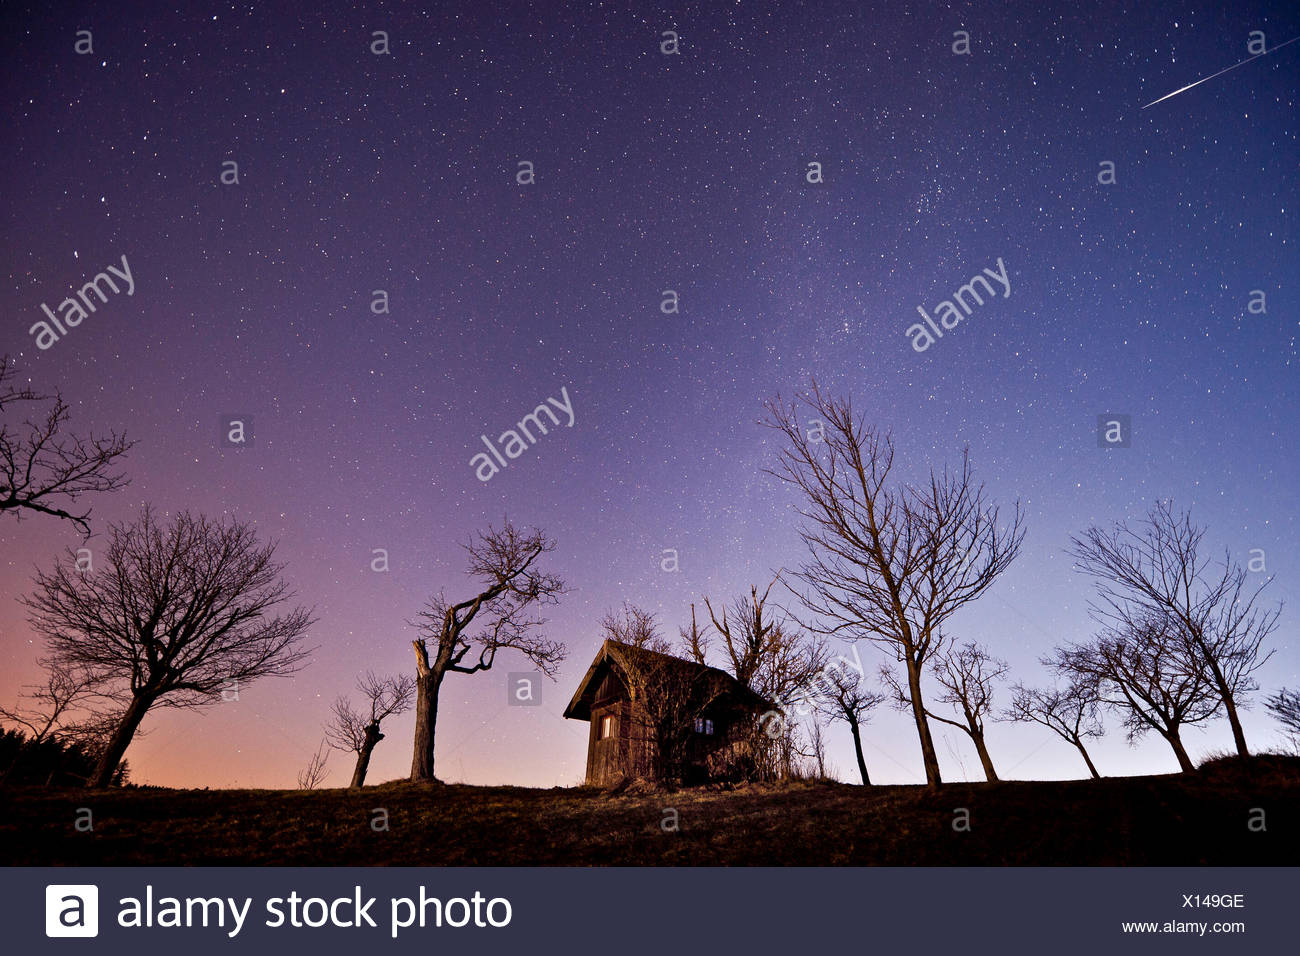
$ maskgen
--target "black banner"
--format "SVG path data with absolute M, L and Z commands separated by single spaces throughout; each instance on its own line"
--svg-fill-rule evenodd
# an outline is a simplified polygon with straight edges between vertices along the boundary
M 1014 953 L 1148 953 L 1289 951 L 1294 940 L 1295 869 L 1196 868 L 1106 869 L 924 868 L 822 869 L 640 869 L 212 868 L 29 868 L 3 871 L 6 953 L 74 951 L 77 944 L 51 943 L 52 937 L 82 938 L 93 952 L 272 953 L 288 945 L 337 954 L 378 946 L 393 952 L 551 953 L 589 947 L 626 954 L 721 952 L 902 951 L 937 953 L 949 950 Z

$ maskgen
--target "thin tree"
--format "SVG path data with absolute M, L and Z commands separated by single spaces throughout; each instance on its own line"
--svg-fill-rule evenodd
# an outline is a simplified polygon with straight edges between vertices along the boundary
M 730 672 L 743 685 L 765 699 L 778 703 L 785 702 L 808 685 L 825 666 L 828 654 L 825 644 L 806 632 L 788 614 L 768 606 L 772 588 L 781 579 L 778 573 L 760 596 L 753 585 L 748 597 L 737 597 L 729 606 L 721 606 L 716 612 L 708 597 L 704 599 L 714 629 L 720 638 Z
M 29 702 L 12 708 L 0 707 L 0 720 L 15 724 L 26 729 L 28 741 L 39 744 L 49 736 L 57 736 L 57 730 L 66 723 L 69 715 L 94 694 L 95 681 L 86 671 L 73 669 L 58 661 L 41 660 L 47 677 L 42 684 L 31 686 L 24 698 Z
M 671 653 L 668 642 L 662 637 L 654 614 L 626 601 L 619 612 L 609 611 L 603 616 L 599 623 L 603 638 L 613 640 L 639 648 L 647 648 L 662 653 Z
M 813 770 L 818 781 L 825 781 L 831 779 L 829 775 L 825 751 L 825 735 L 821 721 L 814 720 L 809 723 L 809 749 L 811 756 Z
M 842 721 L 848 725 L 853 740 L 855 755 L 863 787 L 871 784 L 862 748 L 861 727 L 869 718 L 870 712 L 887 699 L 889 695 L 871 690 L 863 681 L 860 670 L 855 671 L 843 666 L 829 666 L 819 675 L 818 686 L 821 697 L 821 711 L 830 721 Z
M 22 600 L 31 612 L 30 623 L 47 641 L 50 659 L 58 666 L 97 674 L 100 693 L 120 706 L 115 727 L 104 748 L 88 786 L 106 787 L 148 711 L 155 706 L 192 708 L 220 701 L 222 689 L 266 676 L 291 674 L 305 663 L 309 653 L 300 643 L 313 617 L 302 607 L 274 617 L 272 613 L 292 595 L 280 576 L 284 567 L 273 560 L 275 545 L 259 546 L 252 525 L 234 521 L 217 523 L 182 512 L 163 528 L 147 506 L 135 522 L 112 525 L 103 568 L 91 574 L 77 571 L 72 551 L 49 572 L 37 572 L 35 595 Z
M 695 603 L 690 604 L 691 612 L 691 621 L 689 629 L 684 626 L 679 628 L 679 635 L 683 652 L 687 658 L 701 664 L 706 664 L 710 644 L 707 634 L 707 625 L 702 630 L 697 621 Z
M 84 736 L 69 718 L 94 695 L 95 680 L 88 673 L 63 666 L 59 662 L 41 661 L 46 670 L 46 679 L 42 684 L 31 686 L 21 702 L 13 708 L 0 707 L 0 721 L 25 729 L 21 744 L 15 749 L 14 758 L 0 776 L 0 786 L 5 783 L 29 751 L 39 750 L 47 738 L 62 743 L 83 742 Z M 65 740 L 63 730 L 68 732 Z
M 933 672 L 934 679 L 942 689 L 936 700 L 955 708 L 962 719 L 956 720 L 926 709 L 927 717 L 961 730 L 972 740 L 988 781 L 998 781 L 997 775 L 987 747 L 985 721 L 993 712 L 993 691 L 995 683 L 1002 679 L 1008 670 L 1006 663 L 993 657 L 981 645 L 971 642 L 959 647 L 948 647 L 937 657 Z M 908 693 L 890 669 L 882 668 L 882 678 L 891 689 L 896 702 L 905 709 L 910 703 Z
M 1239 755 L 1250 755 L 1238 711 L 1258 685 L 1252 675 L 1273 653 L 1263 653 L 1262 644 L 1277 625 L 1282 605 L 1269 608 L 1256 604 L 1271 577 L 1253 588 L 1247 586 L 1247 571 L 1225 551 L 1221 565 L 1212 563 L 1203 547 L 1206 528 L 1193 524 L 1189 512 L 1175 513 L 1169 501 L 1155 503 L 1144 522 L 1133 528 L 1121 522 L 1108 530 L 1091 527 L 1082 536 L 1073 538 L 1071 552 L 1080 570 L 1096 579 L 1098 598 L 1092 606 L 1095 619 L 1124 629 L 1156 614 L 1168 616 L 1187 638 L 1186 651 L 1207 676 L 1224 708 Z
M 349 787 L 355 789 L 363 788 L 372 754 L 377 744 L 386 738 L 381 729 L 381 723 L 389 717 L 401 715 L 410 709 L 415 690 L 415 679 L 409 675 L 379 678 L 371 671 L 358 678 L 357 687 L 362 699 L 361 710 L 355 709 L 350 698 L 341 696 L 333 703 L 331 720 L 326 727 L 326 736 L 333 748 L 345 752 L 355 753 L 357 757 L 353 775 Z
M 1102 737 L 1104 730 L 1098 714 L 1100 701 L 1095 681 L 1084 681 L 1075 679 L 1065 688 L 1029 688 L 1018 684 L 1012 688 L 1013 696 L 1005 716 L 1006 720 L 1037 723 L 1051 730 L 1076 748 L 1085 762 L 1092 778 L 1097 779 L 1101 777 L 1085 746 L 1084 739 Z
M 720 638 L 730 671 L 737 681 L 761 698 L 776 705 L 778 709 L 767 713 L 751 730 L 751 750 L 758 762 L 757 775 L 768 779 L 793 776 L 796 757 L 803 755 L 797 722 L 786 712 L 814 695 L 812 689 L 816 677 L 825 667 L 828 653 L 825 643 L 806 631 L 783 611 L 768 607 L 772 588 L 781 579 L 778 573 L 760 596 L 753 585 L 748 596 L 737 597 L 730 605 L 715 609 L 707 597 L 705 603 L 714 629 Z
M 327 764 L 328 758 L 328 749 L 326 741 L 322 740 L 320 745 L 303 770 L 299 771 L 297 778 L 298 789 L 311 791 L 319 789 L 328 774 Z
M 468 574 L 479 581 L 478 593 L 454 604 L 441 594 L 431 600 L 415 621 L 422 636 L 412 641 L 417 663 L 414 750 L 410 780 L 414 782 L 436 782 L 434 753 L 439 696 L 442 683 L 448 673 L 472 674 L 490 669 L 499 650 L 516 650 L 551 679 L 565 656 L 564 644 L 545 639 L 537 632 L 546 622 L 535 613 L 542 606 L 556 604 L 566 588 L 560 577 L 540 570 L 536 562 L 556 547 L 541 531 L 527 532 L 518 530 L 507 520 L 500 531 L 491 529 L 465 546 L 469 559 Z M 475 647 L 478 660 L 468 665 L 463 662 Z M 477 625 L 479 629 L 471 636 L 470 628 Z
M 1300 692 L 1282 688 L 1265 701 L 1266 708 L 1277 721 L 1281 723 L 1293 749 L 1300 754 Z
M 1184 727 L 1206 722 L 1223 706 L 1203 668 L 1188 665 L 1187 638 L 1166 616 L 1155 615 L 1145 620 L 1107 630 L 1088 643 L 1056 649 L 1055 656 L 1042 662 L 1060 675 L 1084 683 L 1094 682 L 1101 701 L 1121 714 L 1131 743 L 1152 729 L 1170 745 L 1183 772 L 1195 769 L 1180 736 Z
M 129 483 L 122 473 L 115 471 L 119 461 L 134 444 L 123 435 L 111 432 L 104 436 L 68 434 L 67 427 L 72 411 L 57 392 L 52 396 L 15 384 L 16 372 L 9 356 L 0 356 L 0 512 L 11 512 L 19 518 L 26 512 L 44 514 L 70 521 L 88 538 L 91 509 L 74 507 L 80 497 L 89 493 L 116 491 Z M 19 422 L 14 410 L 30 405 L 33 409 Z
M 806 587 L 802 599 L 809 610 L 826 622 L 820 631 L 849 640 L 867 639 L 880 645 L 904 665 L 908 694 L 929 785 L 937 786 L 942 779 L 922 694 L 922 677 L 932 656 L 942 648 L 943 625 L 955 612 L 983 594 L 1018 555 L 1024 533 L 1018 502 L 1010 522 L 1001 523 L 998 507 L 988 502 L 982 486 L 975 485 L 966 452 L 957 471 L 931 472 L 928 482 L 914 486 L 890 481 L 895 449 L 890 435 L 855 417 L 850 400 L 825 395 L 814 382 L 810 391 L 788 406 L 778 398 L 768 403 L 766 425 L 777 430 L 786 440 L 776 468 L 769 472 L 798 489 L 803 499 L 798 513 L 806 520 L 800 534 L 811 556 L 797 574 Z M 799 419 L 799 404 L 807 406 L 811 416 L 806 426 Z

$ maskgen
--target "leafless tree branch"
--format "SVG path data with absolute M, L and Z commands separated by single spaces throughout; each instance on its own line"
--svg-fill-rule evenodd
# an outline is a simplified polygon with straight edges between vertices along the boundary
M 10 511 L 18 518 L 27 512 L 47 515 L 71 521 L 87 538 L 90 534 L 90 508 L 72 508 L 84 494 L 117 490 L 129 483 L 123 474 L 114 470 L 118 461 L 135 444 L 116 432 L 103 436 L 67 434 L 66 429 L 72 412 L 59 394 L 46 395 L 15 383 L 16 373 L 10 356 L 0 356 L 0 512 Z M 37 405 L 22 422 L 8 420 L 17 405 Z

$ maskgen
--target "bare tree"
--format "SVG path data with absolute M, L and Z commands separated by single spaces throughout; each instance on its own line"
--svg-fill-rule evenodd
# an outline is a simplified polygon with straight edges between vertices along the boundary
M 707 635 L 707 624 L 705 630 L 699 627 L 696 616 L 696 605 L 691 603 L 691 623 L 689 628 L 683 627 L 679 628 L 679 635 L 683 651 L 688 658 L 700 664 L 705 664 L 710 644 Z
M 1107 630 L 1089 643 L 1057 649 L 1055 656 L 1043 662 L 1062 676 L 1097 686 L 1100 700 L 1121 714 L 1131 743 L 1150 730 L 1156 731 L 1171 747 L 1183 772 L 1195 769 L 1181 739 L 1182 728 L 1210 720 L 1222 704 L 1203 667 L 1188 666 L 1187 637 L 1164 615 L 1153 615 L 1149 618 Z
M 539 607 L 557 603 L 566 588 L 560 577 L 538 570 L 536 562 L 556 547 L 541 531 L 520 532 L 507 520 L 500 531 L 492 529 L 464 547 L 469 557 L 468 575 L 480 581 L 479 593 L 453 604 L 441 594 L 431 600 L 415 622 L 422 636 L 413 641 L 417 665 L 415 742 L 410 780 L 414 782 L 436 782 L 434 752 L 439 693 L 447 673 L 471 674 L 490 669 L 499 650 L 517 650 L 544 674 L 553 678 L 566 653 L 563 644 L 545 639 L 537 632 L 546 622 L 535 613 Z M 478 650 L 478 660 L 469 666 L 462 662 L 475 646 Z M 473 637 L 468 632 L 477 621 L 482 627 Z
M 85 537 L 90 535 L 90 509 L 71 508 L 83 494 L 118 490 L 128 483 L 123 474 L 115 471 L 118 461 L 135 443 L 112 431 L 106 436 L 66 434 L 66 428 L 72 413 L 58 392 L 53 397 L 14 383 L 16 375 L 10 356 L 0 356 L 0 512 L 11 511 L 20 518 L 24 512 L 40 513 L 71 521 Z M 20 423 L 8 421 L 15 407 L 27 404 L 37 407 Z
M 817 780 L 824 781 L 829 779 L 825 750 L 825 737 L 821 721 L 814 720 L 809 723 L 809 748 L 813 767 Z
M 309 761 L 306 767 L 298 773 L 297 778 L 298 789 L 307 791 L 319 789 L 327 775 L 328 748 L 325 740 L 322 740 L 321 744 Z
M 40 661 L 46 669 L 45 683 L 31 686 L 25 698 L 28 702 L 11 709 L 0 706 L 0 720 L 26 728 L 29 742 L 38 744 L 49 736 L 57 736 L 57 731 L 66 724 L 68 716 L 93 695 L 95 681 L 86 671 L 74 669 L 58 661 Z
M 93 574 L 73 570 L 76 555 L 71 552 L 48 573 L 38 571 L 35 595 L 22 600 L 31 611 L 31 626 L 47 640 L 51 659 L 59 667 L 96 673 L 99 693 L 122 707 L 89 786 L 106 787 L 148 711 L 154 706 L 195 707 L 219 701 L 223 688 L 269 675 L 287 675 L 302 666 L 309 653 L 300 642 L 312 622 L 310 611 L 300 608 L 272 618 L 269 614 L 292 594 L 280 577 L 284 566 L 273 561 L 274 545 L 259 546 L 251 525 L 235 521 L 218 523 L 182 512 L 164 529 L 147 506 L 134 523 L 111 526 L 105 568 Z
M 779 573 L 760 596 L 753 585 L 749 597 L 737 597 L 729 607 L 723 606 L 717 612 L 706 596 L 705 601 L 713 627 L 720 637 L 731 673 L 743 685 L 768 700 L 781 703 L 808 685 L 825 666 L 828 654 L 825 644 L 806 632 L 787 614 L 767 608 L 772 588 L 780 579 Z
M 1275 719 L 1281 723 L 1294 751 L 1300 754 L 1300 692 L 1290 690 L 1283 688 L 1268 698 L 1265 703 L 1267 709 Z
M 1004 719 L 1013 721 L 1037 723 L 1051 730 L 1075 747 L 1083 758 L 1092 777 L 1097 780 L 1101 777 L 1085 746 L 1085 738 L 1102 736 L 1104 732 L 1098 713 L 1100 701 L 1096 681 L 1075 679 L 1065 688 L 1029 688 L 1018 684 L 1012 688 L 1013 698 Z
M 758 763 L 758 775 L 764 778 L 789 777 L 794 773 L 796 758 L 805 755 L 799 739 L 798 723 L 785 712 L 813 695 L 812 687 L 818 674 L 825 666 L 828 654 L 825 643 L 802 629 L 797 622 L 779 610 L 768 609 L 772 587 L 781 579 L 779 573 L 760 596 L 753 585 L 748 597 L 739 597 L 716 611 L 707 597 L 705 601 L 714 630 L 718 633 L 731 672 L 738 682 L 763 699 L 777 705 L 779 710 L 770 712 L 752 728 L 751 749 Z
M 819 674 L 818 687 L 821 694 L 821 712 L 832 721 L 844 721 L 848 726 L 852 736 L 857 764 L 864 787 L 871 785 L 863 753 L 861 735 L 861 725 L 869 719 L 870 712 L 887 699 L 886 694 L 873 691 L 863 682 L 861 673 L 842 666 L 830 666 Z
M 47 671 L 45 683 L 29 687 L 25 702 L 11 708 L 0 707 L 0 722 L 8 723 L 24 729 L 26 733 L 23 744 L 16 752 L 13 760 L 0 776 L 0 784 L 4 783 L 19 765 L 27 752 L 39 747 L 48 738 L 69 742 L 84 743 L 84 735 L 77 724 L 70 721 L 70 716 L 93 696 L 95 681 L 88 673 L 69 668 L 57 662 L 40 661 Z
M 770 655 L 776 638 L 777 621 L 764 618 L 766 604 L 776 578 L 768 586 L 760 599 L 756 586 L 752 586 L 750 599 L 737 598 L 730 609 L 722 605 L 720 617 L 706 596 L 704 600 L 714 627 L 722 640 L 724 651 L 729 661 L 732 674 L 740 683 L 752 689 L 764 659 Z
M 929 482 L 918 486 L 890 484 L 895 449 L 890 435 L 855 418 L 850 401 L 823 394 L 814 381 L 811 390 L 788 406 L 778 398 L 768 403 L 766 424 L 786 438 L 777 468 L 769 472 L 798 489 L 804 500 L 798 512 L 806 520 L 800 534 L 811 556 L 797 574 L 806 586 L 803 603 L 826 623 L 821 632 L 849 640 L 866 639 L 881 645 L 903 663 L 928 784 L 938 786 L 941 777 L 920 683 L 927 663 L 942 646 L 942 626 L 955 612 L 984 593 L 1018 554 L 1024 533 L 1018 502 L 1010 523 L 1000 524 L 998 507 L 987 502 L 982 486 L 975 486 L 966 452 L 958 471 L 931 472 Z M 801 402 L 808 408 L 816 427 L 805 428 L 797 413 Z
M 55 735 L 60 739 L 77 745 L 86 753 L 99 757 L 109 745 L 121 719 L 123 708 L 108 701 L 106 706 L 102 704 L 91 709 L 78 719 L 70 721 L 60 727 Z M 147 732 L 138 729 L 133 740 L 147 736 Z
M 1177 515 L 1168 501 L 1154 504 L 1146 520 L 1134 529 L 1121 522 L 1108 531 L 1091 526 L 1081 537 L 1073 538 L 1071 553 L 1079 569 L 1096 579 L 1099 599 L 1092 605 L 1095 619 L 1123 629 L 1157 614 L 1168 616 L 1187 638 L 1186 649 L 1197 666 L 1203 668 L 1228 717 L 1238 754 L 1245 756 L 1249 753 L 1237 709 L 1258 686 L 1252 675 L 1272 655 L 1262 653 L 1262 643 L 1277 625 L 1281 607 L 1261 608 L 1256 603 L 1269 578 L 1254 589 L 1247 587 L 1247 571 L 1225 551 L 1221 566 L 1212 565 L 1202 549 L 1206 528 L 1192 524 L 1189 511 Z
M 993 686 L 1004 677 L 1008 669 L 1007 663 L 993 657 L 981 646 L 971 642 L 956 648 L 947 647 L 938 655 L 933 671 L 935 681 L 943 688 L 937 700 L 956 709 L 962 719 L 955 720 L 926 709 L 926 717 L 957 728 L 971 738 L 988 781 L 997 781 L 998 777 L 986 745 L 985 721 L 993 712 Z M 896 702 L 902 708 L 909 707 L 909 695 L 890 669 L 882 667 L 882 678 L 891 689 Z
M 626 601 L 620 612 L 608 611 L 602 618 L 599 624 L 605 639 L 611 639 L 639 648 L 646 648 L 663 653 L 671 653 L 668 643 L 660 634 L 654 614 Z
M 374 747 L 386 737 L 381 731 L 381 723 L 389 717 L 400 715 L 410 709 L 415 689 L 415 678 L 406 675 L 378 678 L 371 670 L 357 680 L 357 688 L 362 697 L 361 711 L 355 709 L 348 697 L 339 697 L 332 706 L 332 718 L 326 728 L 326 736 L 332 748 L 357 754 L 357 760 L 349 787 L 354 790 L 363 787 Z

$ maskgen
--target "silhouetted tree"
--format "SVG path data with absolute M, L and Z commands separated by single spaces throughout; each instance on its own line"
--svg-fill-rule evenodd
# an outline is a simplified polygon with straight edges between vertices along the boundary
M 1181 739 L 1182 728 L 1209 720 L 1222 704 L 1202 667 L 1188 665 L 1187 638 L 1165 615 L 1157 615 L 1107 630 L 1088 643 L 1060 648 L 1044 663 L 1059 674 L 1087 685 L 1090 681 L 1096 684 L 1101 701 L 1121 714 L 1131 743 L 1150 730 L 1154 730 L 1170 745 L 1183 771 L 1195 769 Z
M 857 764 L 863 785 L 868 787 L 871 783 L 864 757 L 861 736 L 861 725 L 867 721 L 872 710 L 887 699 L 888 695 L 871 690 L 864 682 L 860 670 L 853 670 L 845 666 L 842 661 L 827 667 L 818 676 L 817 685 L 821 695 L 821 711 L 830 721 L 844 721 L 848 726 L 852 736 Z
M 599 624 L 603 638 L 617 641 L 634 647 L 651 649 L 661 653 L 671 653 L 668 642 L 660 634 L 654 614 L 626 601 L 619 612 L 609 611 L 603 616 Z
M 349 697 L 339 697 L 332 706 L 332 718 L 326 728 L 326 736 L 333 748 L 346 752 L 353 752 L 358 756 L 349 788 L 356 789 L 363 787 L 374 747 L 386 736 L 381 732 L 381 723 L 389 717 L 400 715 L 410 709 L 415 689 L 415 679 L 408 675 L 394 676 L 380 679 L 371 670 L 357 680 L 357 688 L 362 698 L 361 710 L 355 710 Z
M 1096 620 L 1123 629 L 1157 615 L 1167 616 L 1187 640 L 1169 649 L 1188 653 L 1187 666 L 1203 669 L 1229 720 L 1237 752 L 1245 757 L 1249 752 L 1238 714 L 1239 707 L 1258 686 L 1251 675 L 1272 655 L 1262 653 L 1262 643 L 1276 627 L 1281 607 L 1261 608 L 1256 603 L 1269 578 L 1253 589 L 1247 587 L 1247 571 L 1225 551 L 1222 564 L 1215 566 L 1202 551 L 1205 528 L 1192 523 L 1189 511 L 1177 515 L 1167 501 L 1155 504 L 1144 522 L 1133 529 L 1123 522 L 1106 531 L 1093 526 L 1072 541 L 1071 553 L 1079 569 L 1096 579 L 1099 597 L 1092 607 Z
M 825 737 L 821 722 L 814 719 L 809 724 L 808 734 L 809 740 L 809 750 L 813 769 L 816 780 L 823 781 L 830 779 L 825 751 Z
M 813 695 L 812 687 L 816 676 L 826 665 L 827 651 L 825 643 L 805 631 L 788 615 L 768 607 L 771 590 L 780 578 L 779 573 L 760 596 L 753 585 L 749 597 L 738 597 L 730 605 L 715 609 L 707 597 L 705 602 L 714 629 L 720 638 L 730 671 L 737 681 L 763 699 L 777 705 L 781 709 L 767 713 L 752 729 L 751 750 L 758 761 L 758 775 L 764 778 L 792 776 L 796 757 L 805 755 L 799 740 L 798 723 L 785 712 Z
M 5 768 L 0 774 L 0 786 L 10 780 L 28 754 L 42 751 L 41 745 L 48 739 L 57 740 L 62 744 L 71 743 L 60 735 L 60 731 L 70 723 L 70 717 L 92 694 L 92 682 L 87 674 L 42 661 L 47 670 L 45 683 L 30 687 L 17 706 L 13 708 L 0 707 L 0 721 L 23 729 L 13 750 L 12 759 L 0 764 Z
M 9 356 L 0 356 L 0 512 L 8 511 L 21 518 L 24 511 L 49 515 L 70 521 L 87 537 L 90 533 L 90 508 L 68 510 L 85 493 L 116 491 L 129 483 L 124 476 L 114 470 L 119 460 L 135 444 L 112 432 L 105 436 L 67 434 L 66 428 L 71 416 L 70 408 L 57 392 L 52 396 L 15 384 L 16 372 Z M 14 409 L 28 404 L 37 407 L 20 423 L 14 417 Z
M 38 571 L 35 595 L 24 599 L 33 628 L 46 639 L 54 666 L 96 674 L 97 692 L 121 706 L 89 786 L 107 786 L 146 713 L 154 706 L 195 707 L 219 701 L 223 689 L 268 675 L 293 673 L 309 654 L 299 643 L 312 621 L 309 611 L 300 608 L 275 618 L 268 615 L 292 594 L 280 578 L 284 566 L 273 562 L 274 545 L 259 547 L 252 526 L 234 521 L 217 523 L 182 512 L 164 529 L 147 506 L 134 523 L 112 525 L 103 568 L 90 574 L 76 570 L 72 551 L 48 573 Z
M 327 764 L 328 758 L 328 749 L 326 741 L 322 740 L 320 745 L 309 761 L 305 768 L 298 773 L 297 778 L 298 790 L 314 790 L 319 789 L 328 774 Z
M 38 743 L 59 730 L 77 708 L 93 695 L 95 679 L 84 670 L 75 670 L 58 661 L 40 661 L 46 670 L 46 678 L 43 684 L 32 686 L 24 697 L 28 702 L 12 709 L 0 707 L 0 720 L 26 728 L 27 740 Z
M 423 636 L 413 641 L 417 662 L 414 752 L 410 779 L 415 782 L 436 782 L 434 753 L 439 691 L 447 673 L 473 674 L 491 668 L 498 650 L 516 649 L 543 673 L 552 678 L 565 655 L 564 644 L 544 639 L 536 632 L 546 621 L 533 615 L 538 607 L 557 603 L 566 588 L 560 577 L 538 570 L 536 562 L 556 546 L 540 531 L 520 532 L 507 520 L 500 532 L 493 529 L 465 546 L 469 559 L 468 575 L 480 581 L 479 593 L 453 604 L 441 594 L 431 600 L 415 622 Z M 462 663 L 473 647 L 478 649 L 478 660 L 470 666 Z M 482 628 L 472 637 L 467 634 L 476 621 Z
M 926 708 L 926 714 L 929 718 L 957 728 L 970 737 L 975 747 L 988 781 L 997 781 L 998 777 L 986 745 L 985 721 L 993 712 L 993 685 L 1005 676 L 1009 666 L 1004 662 L 992 657 L 985 649 L 972 642 L 958 647 L 946 647 L 938 654 L 933 671 L 934 679 L 942 689 L 937 700 L 956 709 L 962 720 L 953 720 Z M 896 703 L 905 709 L 910 702 L 908 694 L 891 670 L 882 667 L 882 678 L 891 689 Z
M 720 637 L 729 670 L 739 682 L 762 697 L 774 702 L 783 702 L 808 685 L 826 663 L 827 652 L 825 644 L 806 632 L 788 615 L 768 607 L 771 590 L 780 578 L 778 574 L 760 596 L 752 585 L 749 597 L 738 597 L 731 604 L 716 611 L 706 596 L 705 602 L 714 629 Z
M 688 658 L 700 664 L 705 664 L 710 644 L 707 635 L 707 628 L 701 629 L 697 623 L 696 612 L 696 607 L 693 602 L 690 606 L 691 610 L 691 623 L 689 628 L 685 627 L 679 628 L 679 635 L 682 646 L 683 652 Z
M 48 735 L 39 741 L 32 739 L 20 729 L 0 730 L 0 766 L 6 767 L 5 781 L 7 785 L 24 786 L 83 786 L 96 766 L 97 758 L 93 753 L 88 752 L 80 741 Z M 108 785 L 115 787 L 125 786 L 129 778 L 129 762 L 123 761 Z
M 904 665 L 909 699 L 920 743 L 928 784 L 938 786 L 941 777 L 920 684 L 927 662 L 942 646 L 942 625 L 955 612 L 984 593 L 1017 556 L 1024 534 L 1018 502 L 1010 524 L 1000 525 L 998 508 L 986 501 L 982 486 L 975 486 L 966 452 L 959 471 L 932 472 L 925 485 L 892 485 L 889 479 L 895 458 L 891 435 L 855 418 L 850 401 L 823 394 L 814 381 L 810 392 L 788 406 L 778 398 L 768 403 L 766 424 L 784 435 L 786 445 L 772 474 L 796 487 L 805 499 L 799 511 L 806 523 L 800 531 L 811 558 L 798 572 L 807 590 L 801 597 L 809 609 L 827 623 L 822 632 L 849 640 L 865 639 L 880 644 Z M 813 416 L 804 424 L 798 417 L 800 401 Z
M 1282 724 L 1294 750 L 1300 753 L 1300 692 L 1282 688 L 1266 700 L 1266 707 L 1272 716 Z
M 1020 684 L 1013 687 L 1013 698 L 1004 718 L 1012 721 L 1037 723 L 1048 728 L 1075 747 L 1083 758 L 1092 777 L 1097 780 L 1101 777 L 1084 744 L 1086 738 L 1103 736 L 1104 730 L 1098 716 L 1099 699 L 1096 681 L 1085 681 L 1076 679 L 1065 688 L 1028 688 Z
M 105 708 L 106 696 L 98 690 L 102 680 L 83 669 L 73 669 L 58 661 L 41 660 L 47 672 L 43 684 L 31 686 L 15 708 L 0 708 L 0 721 L 23 728 L 10 760 L 0 762 L 0 785 L 15 780 L 50 784 L 72 780 L 84 784 L 111 738 L 118 716 L 114 710 Z M 127 778 L 124 761 L 110 782 L 114 786 L 121 786 Z

